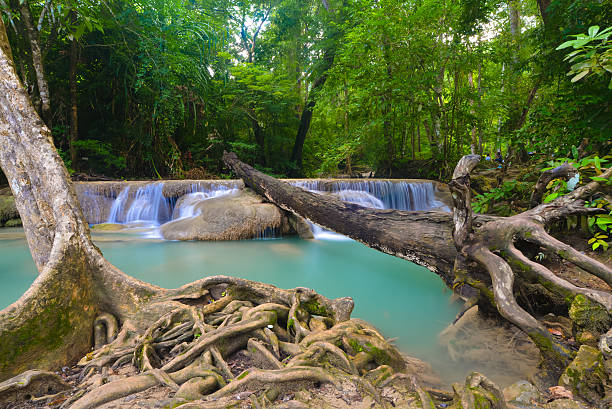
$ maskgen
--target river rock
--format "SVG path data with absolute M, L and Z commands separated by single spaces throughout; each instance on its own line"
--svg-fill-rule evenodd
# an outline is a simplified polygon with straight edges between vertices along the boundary
M 575 339 L 581 343 L 585 343 L 592 346 L 596 346 L 600 338 L 612 325 L 612 320 L 605 309 L 601 305 L 590 300 L 579 293 L 574 299 L 569 310 L 569 316 L 574 324 Z
M 243 189 L 223 196 L 212 198 L 198 202 L 193 210 L 195 216 L 183 218 L 166 223 L 160 229 L 161 233 L 165 239 L 176 240 L 237 240 L 261 237 L 266 230 L 274 230 L 284 234 L 292 231 L 286 216 L 278 207 L 270 203 L 265 203 L 262 198 L 249 189 Z M 177 203 L 175 209 L 181 206 L 182 197 Z
M 538 401 L 540 398 L 540 394 L 536 387 L 529 382 L 524 380 L 521 380 L 505 388 L 503 392 L 505 399 L 510 402 L 515 403 L 527 404 L 528 405 Z
M 91 230 L 94 231 L 98 231 L 111 232 L 124 230 L 126 227 L 125 225 L 113 223 L 103 223 L 99 224 L 96 224 L 92 226 L 91 225 Z
M 544 405 L 544 409 L 586 409 L 586 407 L 580 403 L 574 400 L 568 399 L 559 399 L 548 403 Z
M 597 349 L 587 345 L 582 345 L 572 363 L 567 367 L 559 380 L 559 385 L 571 390 L 575 396 L 579 396 L 589 402 L 594 403 L 598 402 L 603 398 L 604 392 L 604 385 L 607 379 L 603 354 Z

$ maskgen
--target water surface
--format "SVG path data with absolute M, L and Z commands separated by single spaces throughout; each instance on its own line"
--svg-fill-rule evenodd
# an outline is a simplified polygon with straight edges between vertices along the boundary
M 404 352 L 429 362 L 442 377 L 449 382 L 463 379 L 473 366 L 452 362 L 437 341 L 438 334 L 453 320 L 460 308 L 441 279 L 427 269 L 401 259 L 378 252 L 352 240 L 302 240 L 295 238 L 216 242 L 181 242 L 145 239 L 142 231 L 94 233 L 94 240 L 109 260 L 125 272 L 136 278 L 167 288 L 175 288 L 201 278 L 218 274 L 230 275 L 273 284 L 282 288 L 309 287 L 330 298 L 350 296 L 356 301 L 353 316 L 367 320 L 376 326 L 387 338 L 397 338 L 396 344 Z M 0 293 L 0 309 L 18 299 L 36 277 L 36 270 L 23 236 L 23 229 L 0 229 L 0 281 L 3 289 Z

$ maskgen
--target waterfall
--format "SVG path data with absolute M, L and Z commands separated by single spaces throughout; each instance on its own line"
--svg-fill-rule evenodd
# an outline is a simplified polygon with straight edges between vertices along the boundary
M 119 224 L 142 223 L 160 225 L 169 221 L 189 217 L 193 217 L 198 214 L 197 205 L 205 200 L 234 192 L 238 189 L 237 185 L 193 183 L 178 200 L 164 196 L 164 182 L 157 182 L 143 185 L 137 188 L 126 186 L 113 202 L 107 222 Z
M 234 186 L 216 185 L 210 189 L 205 191 L 200 190 L 196 190 L 192 193 L 189 193 L 183 196 L 177 201 L 172 214 L 172 220 L 194 217 L 200 214 L 201 212 L 198 207 L 198 204 L 205 200 L 230 194 L 238 191 L 238 188 Z M 194 189 L 201 189 L 198 187 L 194 187 Z
M 313 181 L 296 181 L 291 184 L 313 192 L 340 192 L 353 191 L 366 192 L 376 198 L 384 204 L 383 208 L 413 211 L 421 211 L 444 206 L 442 202 L 438 201 L 436 197 L 435 186 L 433 182 L 424 182 L 412 183 L 404 181 L 376 180 L 326 181 L 317 180 Z M 365 204 L 361 205 L 368 207 L 380 208 L 382 207 Z
M 104 182 L 76 183 L 76 189 L 85 217 L 90 224 L 108 223 L 119 224 L 133 224 L 153 230 L 151 237 L 159 237 L 156 233 L 159 226 L 170 221 L 195 217 L 201 213 L 200 204 L 204 201 L 217 197 L 234 193 L 242 189 L 244 185 L 241 180 L 227 181 L 212 181 L 117 182 Z M 439 189 L 435 183 L 430 181 L 354 180 L 290 180 L 289 183 L 314 192 L 333 195 L 344 201 L 371 208 L 422 211 L 436 208 L 440 210 L 451 210 L 442 201 Z M 335 239 L 346 239 L 346 237 L 326 230 L 316 225 L 310 225 L 316 238 Z M 278 237 L 281 232 L 274 230 L 263 230 L 258 237 L 264 239 Z
M 436 189 L 434 183 L 425 181 L 414 183 L 403 181 L 377 180 L 357 180 L 343 181 L 308 180 L 304 181 L 291 181 L 292 185 L 317 193 L 326 193 L 334 195 L 343 201 L 352 203 L 371 208 L 382 209 L 392 209 L 412 211 L 423 211 L 438 208 L 445 211 L 450 211 L 449 207 L 436 198 Z M 316 239 L 336 240 L 349 239 L 342 235 L 325 229 L 313 223 L 309 222 L 313 234 Z
M 373 195 L 369 193 L 364 191 L 354 190 L 342 190 L 333 194 L 343 201 L 367 207 L 379 209 L 384 209 L 385 205 L 382 201 Z
M 170 200 L 163 195 L 163 188 L 164 186 L 162 182 L 157 182 L 139 187 L 132 195 L 130 186 L 125 187 L 117 197 L 113 203 L 110 212 L 108 223 L 125 224 L 136 223 L 138 222 L 158 225 L 170 220 L 172 212 Z

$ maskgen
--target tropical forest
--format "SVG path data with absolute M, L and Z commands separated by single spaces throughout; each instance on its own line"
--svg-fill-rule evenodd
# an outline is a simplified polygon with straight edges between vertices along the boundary
M 310 409 L 610 409 L 612 403 L 612 0 L 0 0 L 0 409 Z

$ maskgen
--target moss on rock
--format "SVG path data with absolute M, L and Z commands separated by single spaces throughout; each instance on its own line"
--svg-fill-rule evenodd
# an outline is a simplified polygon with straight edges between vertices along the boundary
M 22 226 L 22 222 L 21 219 L 17 218 L 15 219 L 11 219 L 5 222 L 4 227 L 20 227 Z
M 604 385 L 607 379 L 603 355 L 599 350 L 587 345 L 582 345 L 579 350 L 576 357 L 568 367 L 566 368 L 559 381 L 559 385 L 571 390 L 575 396 L 579 396 L 589 402 L 594 403 L 599 402 L 604 395 Z
M 573 328 L 575 338 L 578 342 L 594 346 L 596 345 L 601 335 L 607 331 L 612 325 L 612 320 L 604 307 L 597 303 L 580 294 L 573 298 L 574 299 L 569 310 L 569 316 L 572 320 L 574 324 Z

